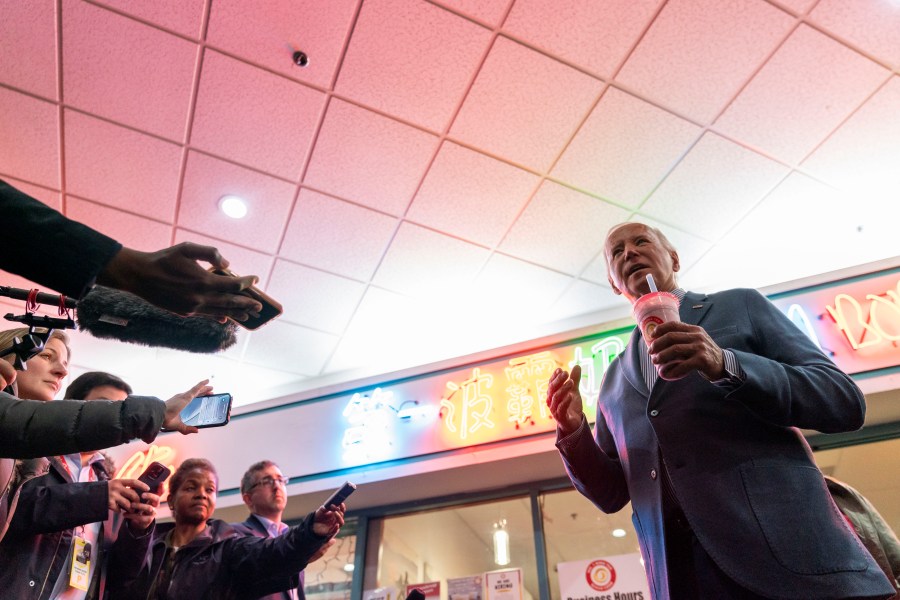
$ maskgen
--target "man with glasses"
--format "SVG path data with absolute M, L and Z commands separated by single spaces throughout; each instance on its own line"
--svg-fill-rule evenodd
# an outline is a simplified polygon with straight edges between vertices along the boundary
M 264 538 L 277 537 L 288 530 L 288 526 L 281 521 L 287 500 L 286 486 L 288 482 L 275 462 L 264 460 L 250 466 L 243 476 L 241 482 L 242 499 L 250 511 L 249 517 L 243 523 L 233 523 L 232 527 L 240 534 Z M 304 600 L 304 572 L 300 571 L 291 582 L 291 589 L 262 597 L 260 600 Z M 326 543 L 310 558 L 309 563 L 317 560 L 323 556 L 329 547 L 336 542 L 333 538 Z

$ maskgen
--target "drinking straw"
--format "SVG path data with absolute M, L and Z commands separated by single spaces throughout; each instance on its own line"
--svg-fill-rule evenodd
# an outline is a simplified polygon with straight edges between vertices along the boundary
M 646 277 L 649 287 L 651 292 L 654 293 L 658 292 L 657 288 L 654 281 L 652 274 L 648 273 Z

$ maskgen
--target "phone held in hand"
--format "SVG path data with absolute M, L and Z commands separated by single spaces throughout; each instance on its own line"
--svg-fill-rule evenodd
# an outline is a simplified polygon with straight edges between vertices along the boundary
M 250 315 L 246 321 L 235 321 L 235 323 L 247 329 L 252 330 L 257 329 L 269 321 L 282 314 L 283 308 L 281 304 L 255 286 L 252 286 L 240 293 L 249 297 L 261 303 L 263 307 L 256 316 Z M 227 269 L 221 269 L 213 268 L 209 270 L 214 274 L 233 277 L 239 276 Z
M 347 481 L 330 496 L 322 505 L 328 510 L 331 506 L 338 506 L 342 503 L 355 491 L 357 487 L 354 483 Z
M 138 478 L 138 480 L 148 485 L 151 492 L 155 493 L 161 484 L 168 478 L 171 473 L 170 469 L 158 461 L 153 461 Z
M 180 413 L 182 422 L 186 425 L 202 428 L 223 426 L 229 422 L 233 399 L 231 393 L 223 393 L 204 396 L 196 396 Z

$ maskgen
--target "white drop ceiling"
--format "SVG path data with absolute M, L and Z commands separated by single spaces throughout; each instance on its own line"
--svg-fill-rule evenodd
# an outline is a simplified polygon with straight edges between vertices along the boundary
M 166 396 L 206 376 L 246 404 L 512 344 L 597 322 L 601 315 L 627 315 L 627 306 L 607 285 L 600 247 L 608 227 L 632 218 L 660 226 L 682 253 L 681 283 L 695 290 L 767 286 L 871 262 L 900 258 L 900 3 L 896 0 L 552 0 L 268 0 L 262 3 L 233 0 L 0 0 L 0 177 L 68 215 L 143 251 L 187 240 L 216 245 L 240 274 L 258 274 L 263 288 L 285 304 L 285 315 L 220 355 L 200 356 L 102 341 L 76 335 L 71 374 L 99 368 L 118 373 L 140 392 Z M 216 202 L 225 194 L 239 194 L 249 201 L 249 216 L 236 222 L 221 214 Z M 2 273 L 2 284 L 33 287 L 20 278 Z M 292 63 L 296 49 L 310 56 L 307 68 Z

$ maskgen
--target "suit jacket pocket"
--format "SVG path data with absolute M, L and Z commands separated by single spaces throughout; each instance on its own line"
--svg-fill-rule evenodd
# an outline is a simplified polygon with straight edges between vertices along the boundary
M 816 467 L 778 463 L 742 464 L 741 472 L 746 495 L 759 526 L 776 560 L 789 571 L 805 575 L 815 575 L 847 571 L 861 571 L 867 568 L 866 552 L 855 535 L 849 529 L 830 497 L 821 475 Z

